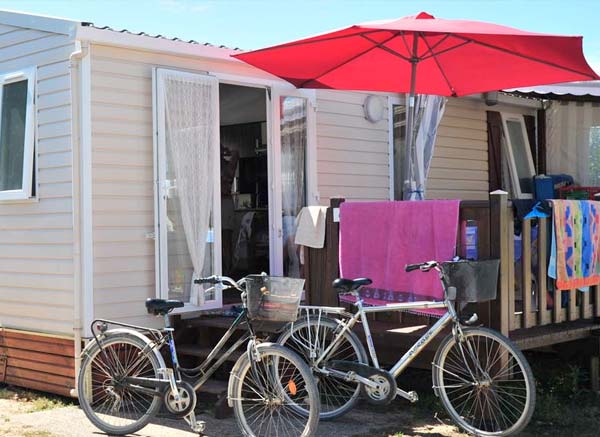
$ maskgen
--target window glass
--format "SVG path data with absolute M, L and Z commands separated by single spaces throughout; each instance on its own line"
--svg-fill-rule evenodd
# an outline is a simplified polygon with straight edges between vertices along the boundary
M 532 193 L 532 176 L 531 169 L 529 165 L 530 153 L 529 145 L 524 136 L 523 122 L 510 119 L 506 121 L 509 139 L 512 146 L 512 150 L 514 157 L 514 163 L 519 181 L 518 181 L 521 193 Z
M 591 126 L 589 132 L 589 141 L 590 149 L 588 167 L 588 180 L 589 185 L 594 186 L 600 186 L 600 126 Z
M 26 121 L 27 97 L 27 80 L 7 84 L 3 86 L 2 95 L 2 105 L 0 129 L 0 191 L 17 190 L 22 189 L 23 175 Z
M 404 157 L 406 153 L 406 106 L 395 104 L 393 107 L 393 139 L 394 155 L 393 159 L 394 171 L 394 195 L 396 200 L 402 200 L 403 195 L 404 181 L 403 167 Z
M 294 97 L 281 97 L 281 166 L 282 188 L 282 211 L 284 275 L 292 277 L 303 277 L 302 267 L 300 261 L 299 248 L 294 242 L 297 228 L 296 217 L 306 204 L 306 176 L 305 172 L 306 164 L 307 128 L 307 103 L 304 98 Z

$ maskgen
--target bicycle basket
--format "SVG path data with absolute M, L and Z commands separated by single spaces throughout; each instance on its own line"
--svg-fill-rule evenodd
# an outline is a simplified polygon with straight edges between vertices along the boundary
M 497 258 L 493 260 L 445 262 L 442 264 L 442 268 L 448 279 L 450 286 L 454 286 L 457 291 L 456 301 L 461 302 L 484 302 L 496 299 L 498 274 L 500 262 Z
M 301 279 L 282 277 L 274 277 L 263 275 L 251 275 L 246 278 L 246 286 L 248 315 L 250 319 L 255 320 L 282 322 L 291 322 L 296 321 L 303 288 L 305 280 Z

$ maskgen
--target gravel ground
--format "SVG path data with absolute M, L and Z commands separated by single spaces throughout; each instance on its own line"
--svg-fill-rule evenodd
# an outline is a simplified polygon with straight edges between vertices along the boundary
M 388 411 L 384 408 L 374 412 L 371 408 L 358 408 L 347 415 L 332 422 L 321 422 L 317 433 L 319 437 L 343 436 L 364 437 L 386 437 L 390 435 L 414 436 L 459 437 L 464 436 L 453 426 L 439 422 L 433 417 L 428 420 L 416 420 L 411 413 L 398 408 Z M 25 403 L 5 399 L 0 401 L 0 437 L 87 437 L 104 435 L 89 422 L 82 411 L 75 405 L 30 413 Z M 190 437 L 194 436 L 183 420 L 174 420 L 167 418 L 158 418 L 135 435 L 139 437 L 157 437 L 161 436 L 178 437 Z M 240 436 L 234 417 L 218 421 L 211 413 L 203 412 L 197 415 L 198 419 L 206 422 L 205 435 L 211 437 Z

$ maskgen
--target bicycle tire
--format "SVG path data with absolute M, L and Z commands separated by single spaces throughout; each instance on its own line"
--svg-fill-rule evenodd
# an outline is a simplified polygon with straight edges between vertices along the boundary
M 437 351 L 432 370 L 434 389 L 451 418 L 462 428 L 469 433 L 480 436 L 508 436 L 522 431 L 530 421 L 534 411 L 536 398 L 535 391 L 535 381 L 530 366 L 521 351 L 507 338 L 493 330 L 486 328 L 462 328 L 463 342 L 458 342 L 453 334 L 444 339 Z
M 270 437 L 274 435 L 283 435 L 278 432 L 280 424 L 284 427 L 284 434 L 308 437 L 315 435 L 319 419 L 318 389 L 309 367 L 296 353 L 280 345 L 271 343 L 262 343 L 256 347 L 260 360 L 251 362 L 247 353 L 243 354 L 235 365 L 231 375 L 231 390 L 229 399 L 232 403 L 237 423 L 244 436 L 251 437 Z M 298 403 L 309 410 L 308 416 L 301 414 L 298 410 Z
M 145 398 L 138 393 L 113 386 L 113 381 L 121 378 L 120 372 L 124 370 L 127 376 L 140 376 L 158 378 L 160 365 L 159 361 L 153 352 L 146 350 L 140 360 L 132 361 L 135 354 L 147 349 L 146 343 L 140 338 L 134 335 L 126 333 L 111 334 L 100 341 L 102 348 L 108 355 L 101 354 L 101 350 L 95 342 L 86 350 L 82 361 L 77 384 L 79 403 L 88 419 L 98 428 L 109 435 L 125 435 L 137 432 L 145 426 L 158 411 L 162 402 L 162 398 L 158 392 L 154 397 L 147 394 Z M 124 414 L 133 414 L 134 407 L 139 409 L 139 418 L 131 419 L 126 419 Z M 102 408 L 109 401 L 109 408 L 111 396 L 113 400 L 112 410 L 103 412 Z M 120 419 L 125 423 L 119 425 L 109 423 L 108 418 Z M 93 397 L 99 398 L 95 403 Z M 114 409 L 118 404 L 118 410 Z
M 315 357 L 311 357 L 311 350 L 324 350 L 334 337 L 333 336 L 340 327 L 340 322 L 336 319 L 329 317 L 321 317 L 316 323 L 305 317 L 286 327 L 279 337 L 277 342 L 299 354 L 311 368 L 317 380 L 321 404 L 320 420 L 331 420 L 342 416 L 350 411 L 355 406 L 361 395 L 361 384 L 343 380 L 319 371 L 314 364 Z M 368 364 L 367 354 L 362 344 L 358 338 L 351 330 L 344 333 L 336 352 L 343 351 L 329 358 L 333 360 L 341 360 L 354 361 L 364 364 Z M 328 337 L 330 342 L 322 345 L 315 342 L 327 341 Z M 305 348 L 311 342 L 310 349 Z M 312 335 L 308 336 L 309 330 Z

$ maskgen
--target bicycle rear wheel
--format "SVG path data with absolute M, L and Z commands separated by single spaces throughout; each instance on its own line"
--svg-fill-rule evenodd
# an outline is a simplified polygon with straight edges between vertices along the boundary
M 434 389 L 451 418 L 461 427 L 470 433 L 481 436 L 506 436 L 521 432 L 531 419 L 535 405 L 535 384 L 532 372 L 524 356 L 511 341 L 495 331 L 484 328 L 463 328 L 462 341 L 451 335 L 444 340 L 437 351 L 432 370 Z
M 241 356 L 231 373 L 232 385 L 230 396 L 237 422 L 244 436 L 253 437 L 291 436 L 313 437 L 317 427 L 319 418 L 319 403 L 317 386 L 307 365 L 297 354 L 279 345 L 268 343 L 257 345 L 259 360 L 250 362 L 247 352 Z
M 346 332 L 341 336 L 332 350 L 318 366 L 314 365 L 315 360 L 329 347 L 341 329 L 340 322 L 330 317 L 313 317 L 301 319 L 287 327 L 279 337 L 278 343 L 287 347 L 300 355 L 310 366 L 316 379 L 320 396 L 321 406 L 320 419 L 329 420 L 342 416 L 352 409 L 360 397 L 361 384 L 345 380 L 322 371 L 318 368 L 326 368 L 330 362 L 338 360 L 368 364 L 366 352 L 360 341 L 353 332 Z
M 78 381 L 78 396 L 80 405 L 90 421 L 102 431 L 110 435 L 124 435 L 134 433 L 144 427 L 159 409 L 162 399 L 158 390 L 141 391 L 133 389 L 123 382 L 124 377 L 135 377 L 158 378 L 160 365 L 154 353 L 147 351 L 143 352 L 147 345 L 141 338 L 125 333 L 111 335 L 101 341 L 102 351 L 95 342 L 86 352 L 81 365 Z

